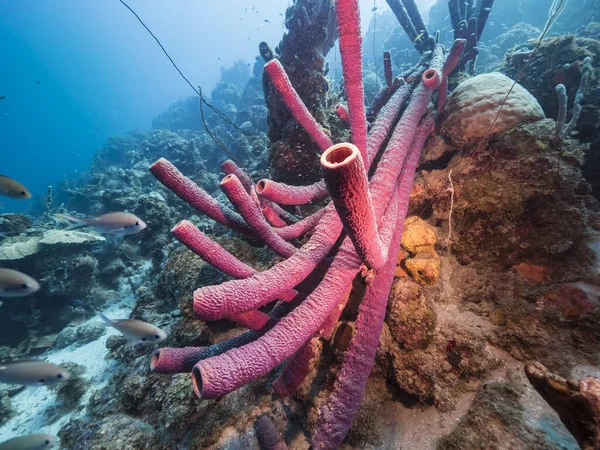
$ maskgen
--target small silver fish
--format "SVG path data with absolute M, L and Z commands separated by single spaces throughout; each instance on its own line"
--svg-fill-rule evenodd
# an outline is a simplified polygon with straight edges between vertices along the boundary
M 54 364 L 38 360 L 24 360 L 8 363 L 0 363 L 0 383 L 34 386 L 46 386 L 55 384 L 69 379 L 70 375 L 67 370 Z
M 17 437 L 0 444 L 0 450 L 39 450 L 48 449 L 54 447 L 58 440 L 55 436 L 44 434 L 33 434 L 29 435 Z
M 28 189 L 23 185 L 17 181 L 9 177 L 0 174 L 0 195 L 11 198 L 16 199 L 28 199 L 32 197 L 32 195 Z
M 156 326 L 145 322 L 133 319 L 121 319 L 113 320 L 98 312 L 98 316 L 104 321 L 107 326 L 111 326 L 121 333 L 129 338 L 128 345 L 134 345 L 139 343 L 160 342 L 166 339 L 167 335 L 163 330 Z
M 38 282 L 29 276 L 18 271 L 4 268 L 0 268 L 0 297 L 17 297 L 26 296 L 34 293 L 39 290 L 40 286 Z
M 63 214 L 56 214 L 55 218 L 69 222 L 71 225 L 64 230 L 71 230 L 89 226 L 93 228 L 100 233 L 116 235 L 126 235 L 138 233 L 147 227 L 146 223 L 133 214 L 125 212 L 115 212 L 102 215 L 98 217 L 92 217 L 80 218 Z

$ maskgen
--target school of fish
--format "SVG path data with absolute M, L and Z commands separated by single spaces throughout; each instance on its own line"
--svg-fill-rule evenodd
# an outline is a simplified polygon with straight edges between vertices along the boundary
M 34 387 L 49 386 L 69 380 L 71 376 L 67 370 L 60 366 L 43 360 L 19 360 L 10 362 L 0 363 L 0 383 Z M 133 214 L 126 212 L 114 212 L 95 217 L 79 217 L 63 214 L 54 215 L 57 222 L 65 222 L 69 224 L 64 230 L 71 230 L 88 227 L 99 233 L 115 236 L 124 236 L 138 233 L 147 227 L 145 222 Z M 110 319 L 101 313 L 97 313 L 106 326 L 110 326 L 128 338 L 128 345 L 135 345 L 141 343 L 157 343 L 166 339 L 167 334 L 157 326 L 134 319 Z M 31 296 L 40 289 L 40 284 L 27 274 L 8 268 L 0 268 L 0 299 L 10 299 Z M 58 437 L 46 434 L 31 434 L 12 438 L 0 444 L 0 450 L 39 450 L 52 448 L 58 443 Z M 18 200 L 32 199 L 32 194 L 23 184 L 5 175 L 0 175 L 0 196 Z

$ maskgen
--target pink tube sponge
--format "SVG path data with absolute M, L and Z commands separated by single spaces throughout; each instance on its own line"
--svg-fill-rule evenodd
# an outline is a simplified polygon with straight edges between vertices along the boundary
M 211 399 L 220 397 L 241 387 L 253 380 L 265 375 L 300 349 L 305 342 L 313 336 L 335 306 L 353 280 L 360 267 L 360 260 L 352 253 L 340 252 L 333 261 L 326 276 L 309 297 L 304 300 L 300 305 L 260 338 L 255 341 L 217 356 L 198 362 L 191 373 L 195 392 L 200 398 Z
M 369 190 L 366 170 L 358 148 L 352 144 L 342 143 L 330 147 L 321 157 L 322 173 L 329 192 L 344 227 L 354 245 L 359 256 L 369 268 L 377 269 L 385 263 L 383 251 L 374 215 L 371 197 Z
M 423 85 L 426 89 L 431 90 L 437 89 L 442 81 L 442 75 L 440 71 L 434 68 L 430 68 L 423 73 L 422 77 L 422 81 Z
M 185 347 L 183 348 L 160 348 L 153 353 L 151 361 L 151 370 L 157 373 L 164 374 L 187 373 L 191 372 L 195 364 L 200 360 L 207 347 Z
M 226 195 L 245 220 L 253 229 L 258 236 L 274 251 L 282 256 L 289 257 L 296 251 L 295 247 L 276 234 L 273 229 L 266 220 L 262 212 L 245 189 L 236 175 L 230 174 L 221 181 L 220 186 Z
M 298 222 L 294 224 L 279 228 L 274 231 L 284 239 L 288 240 L 297 238 L 301 236 L 314 229 L 314 228 L 321 219 L 324 214 L 328 211 L 328 207 L 321 209 L 307 217 Z
M 336 0 L 336 11 L 338 28 L 339 44 L 341 55 L 344 79 L 344 84 L 348 101 L 348 105 L 352 135 L 352 141 L 358 148 L 364 161 L 368 161 L 367 154 L 367 126 L 364 103 L 364 90 L 362 78 L 362 41 L 360 29 L 360 12 L 357 0 Z
M 252 232 L 241 216 L 228 208 L 221 205 L 212 197 L 188 178 L 183 175 L 174 165 L 164 158 L 161 158 L 150 167 L 150 172 L 164 185 L 182 199 L 200 212 L 206 215 L 216 221 L 230 228 L 244 233 L 252 236 Z
M 311 185 L 301 186 L 293 186 L 267 179 L 260 179 L 256 186 L 256 191 L 259 196 L 267 200 L 284 205 L 300 205 L 315 201 L 321 200 L 327 197 L 328 193 L 324 182 L 320 181 Z
M 276 89 L 281 95 L 284 102 L 292 115 L 322 150 L 324 150 L 334 144 L 330 138 L 323 130 L 306 107 L 293 87 L 281 63 L 277 59 L 273 59 L 264 65 L 264 69 Z
M 262 207 L 262 211 L 264 216 L 269 223 L 274 227 L 280 228 L 286 226 L 286 222 L 277 214 L 269 202 L 265 202 L 266 204 Z
M 346 123 L 350 123 L 350 121 L 348 111 L 344 104 L 339 103 L 335 105 L 334 109 L 340 120 L 341 120 Z
M 333 209 L 323 215 L 320 222 L 308 242 L 289 258 L 265 271 L 243 280 L 231 280 L 215 286 L 206 286 L 196 290 L 194 294 L 194 311 L 197 317 L 206 320 L 215 320 L 232 316 L 236 314 L 258 308 L 280 297 L 306 278 L 329 252 L 337 240 L 342 230 L 342 225 Z
M 235 278 L 247 278 L 258 272 L 251 267 L 245 264 L 207 236 L 193 224 L 187 220 L 183 220 L 170 231 L 178 240 L 208 263 L 225 273 Z
M 314 338 L 305 343 L 303 347 L 287 362 L 282 372 L 273 383 L 273 388 L 275 392 L 280 398 L 284 398 L 291 394 L 293 394 L 302 383 L 305 378 L 316 364 L 318 357 L 320 353 L 318 348 L 319 344 L 318 339 Z

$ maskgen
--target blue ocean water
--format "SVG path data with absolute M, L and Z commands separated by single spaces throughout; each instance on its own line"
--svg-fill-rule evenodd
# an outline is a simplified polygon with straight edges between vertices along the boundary
M 156 43 L 130 12 L 119 1 L 99 2 L 82 2 L 75 0 L 0 2 L 0 55 L 3 67 L 0 74 L 0 116 L 0 146 L 3 156 L 0 173 L 21 180 L 36 196 L 45 194 L 47 187 L 88 168 L 90 160 L 108 137 L 137 129 L 149 129 L 153 118 L 165 111 L 172 101 L 194 94 L 170 64 Z M 219 79 L 220 69 L 241 58 L 253 63 L 259 40 L 277 41 L 282 33 L 282 16 L 289 0 L 253 2 L 249 8 L 242 1 L 232 5 L 227 2 L 171 2 L 133 0 L 129 3 L 152 29 L 188 78 L 209 92 Z M 3 212 L 26 210 L 28 205 L 4 198 Z

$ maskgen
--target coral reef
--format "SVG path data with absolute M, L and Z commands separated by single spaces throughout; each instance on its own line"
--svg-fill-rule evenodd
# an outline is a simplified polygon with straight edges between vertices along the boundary
M 600 119 L 598 104 L 600 89 L 597 73 L 600 56 L 600 41 L 594 39 L 578 37 L 571 35 L 565 35 L 558 37 L 544 40 L 540 44 L 526 71 L 518 81 L 536 97 L 547 116 L 559 119 L 559 97 L 555 92 L 556 85 L 564 85 L 567 97 L 575 100 L 581 83 L 585 59 L 590 58 L 589 78 L 586 89 L 579 103 L 581 112 L 574 130 L 578 132 L 577 138 L 590 144 L 590 148 L 586 153 L 583 171 L 585 177 L 592 186 L 595 197 L 600 199 L 600 182 L 597 175 L 600 162 L 600 141 L 598 137 L 598 126 Z M 514 55 L 506 58 L 501 70 L 509 76 L 515 76 L 521 68 L 520 60 Z M 569 103 L 565 111 L 566 115 L 572 115 L 573 104 Z M 531 40 L 526 51 L 531 52 Z
M 266 271 L 257 273 L 206 239 L 205 235 L 183 220 L 172 232 L 189 248 L 224 272 L 240 279 L 198 289 L 194 294 L 194 314 L 204 320 L 229 319 L 261 332 L 248 332 L 242 336 L 257 335 L 250 341 L 244 340 L 242 346 L 227 345 L 221 350 L 194 348 L 187 350 L 160 349 L 151 362 L 155 370 L 178 372 L 189 370 L 191 357 L 199 358 L 191 373 L 196 394 L 206 399 L 221 397 L 265 375 L 286 359 L 295 370 L 310 364 L 303 373 L 310 373 L 315 351 L 304 352 L 315 334 L 329 336 L 348 299 L 350 284 L 363 263 L 364 295 L 356 316 L 354 336 L 348 345 L 343 362 L 326 402 L 321 404 L 311 437 L 314 448 L 336 448 L 347 433 L 356 414 L 373 363 L 397 261 L 395 249 L 399 247 L 413 173 L 422 147 L 434 125 L 435 115 L 427 115 L 420 127 L 415 128 L 423 116 L 431 94 L 459 61 L 460 51 L 451 52 L 444 67 L 445 54 L 442 46 L 435 46 L 420 85 L 415 90 L 406 111 L 394 129 L 392 122 L 414 87 L 407 83 L 395 93 L 367 136 L 360 65 L 360 38 L 356 5 L 350 2 L 336 8 L 350 120 L 355 145 L 341 144 L 329 147 L 321 157 L 325 187 L 333 200 L 316 225 L 308 242 L 298 250 L 283 239 L 279 229 L 269 226 L 258 208 L 264 189 L 264 181 L 259 182 L 257 191 L 250 180 L 230 162 L 224 168 L 227 174 L 220 185 L 238 213 L 218 205 L 206 192 L 194 185 L 166 159 L 160 159 L 149 169 L 163 184 L 204 214 L 231 228 L 257 237 L 275 252 L 289 258 Z M 264 68 L 287 106 L 309 135 L 324 149 L 330 142 L 302 103 L 277 60 L 270 60 Z M 268 316 L 257 309 L 278 298 L 288 303 L 295 294 L 293 289 L 315 269 L 337 240 L 342 227 L 349 233 L 319 285 L 303 285 L 310 290 L 299 298 L 303 301 L 285 317 L 277 321 L 285 303 L 279 303 Z M 422 282 L 433 283 L 437 275 L 419 265 L 425 251 L 438 257 L 433 249 L 418 248 L 411 267 Z M 393 134 L 381 155 L 371 180 L 367 179 L 367 171 L 387 133 Z M 215 260 L 208 249 L 223 255 Z M 397 225 L 395 231 L 379 224 Z M 457 48 L 463 49 L 465 41 L 458 41 Z M 393 184 L 399 176 L 398 192 Z M 404 167 L 397 161 L 405 158 Z
M 102 304 L 107 295 L 116 297 L 120 295 L 102 282 L 103 270 L 109 263 L 111 256 L 103 251 L 105 238 L 97 235 L 75 231 L 45 230 L 41 228 L 32 228 L 19 235 L 6 238 L 0 247 L 0 260 L 2 266 L 26 272 L 40 282 L 41 288 L 32 300 L 26 302 L 16 301 L 4 301 L 0 307 L 2 311 L 1 325 L 6 332 L 1 335 L 0 344 L 19 348 L 22 354 L 40 353 L 51 346 L 56 334 L 70 323 L 76 323 L 92 309 Z M 104 293 L 101 298 L 95 298 L 98 292 Z
M 422 24 L 411 0 L 394 3 L 406 31 L 397 26 L 388 40 L 392 53 L 376 48 L 375 63 L 362 73 L 360 51 L 372 47 L 359 39 L 356 2 L 310 0 L 298 0 L 285 12 L 288 32 L 274 50 L 264 43 L 252 72 L 243 61 L 224 71 L 209 100 L 239 125 L 241 133 L 206 109 L 208 125 L 246 167 L 230 161 L 201 128 L 198 97 L 179 102 L 154 121 L 155 130 L 111 138 L 97 154 L 91 172 L 54 190 L 49 208 L 42 201 L 36 211 L 42 220 L 15 214 L 0 215 L 0 263 L 26 271 L 41 281 L 39 295 L 28 303 L 2 300 L 0 326 L 9 331 L 0 343 L 0 359 L 51 352 L 77 352 L 90 341 L 107 347 L 106 382 L 88 382 L 82 367 L 68 366 L 74 378 L 57 389 L 56 400 L 43 417 L 47 425 L 85 406 L 85 411 L 60 424 L 61 447 L 72 449 L 136 449 L 193 448 L 220 449 L 395 448 L 454 449 L 569 449 L 597 445 L 597 388 L 600 305 L 600 209 L 582 173 L 595 182 L 590 157 L 595 155 L 597 87 L 597 43 L 592 25 L 586 28 L 589 38 L 560 37 L 543 40 L 529 68 L 503 104 L 513 80 L 497 73 L 469 77 L 454 68 L 479 71 L 502 62 L 506 74 L 514 79 L 533 46 L 523 41 L 540 35 L 529 4 L 510 14 L 499 1 L 484 31 L 476 20 L 490 2 L 450 2 L 453 27 L 444 21 L 439 42 L 469 34 L 445 50 Z M 128 346 L 123 336 L 109 336 L 97 323 L 82 323 L 96 308 L 133 293 L 135 303 L 131 316 L 166 328 L 169 337 L 150 359 L 151 345 Z M 90 233 L 55 231 L 47 221 L 51 212 L 101 213 L 109 210 L 129 210 L 148 221 L 146 233 L 116 241 Z M 580 85 L 584 58 L 590 57 L 589 78 L 577 133 L 557 135 L 558 112 L 554 86 L 562 82 L 570 99 Z M 339 35 L 346 93 L 331 92 L 324 56 Z M 13 388 L 0 390 L 0 422 L 10 420 L 16 409 Z M 448 13 L 446 1 L 433 7 L 430 31 Z M 267 156 L 264 120 L 267 101 L 270 147 Z M 397 21 L 390 13 L 383 25 Z

